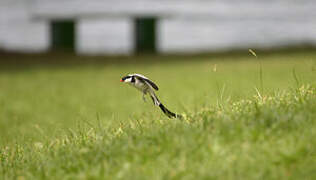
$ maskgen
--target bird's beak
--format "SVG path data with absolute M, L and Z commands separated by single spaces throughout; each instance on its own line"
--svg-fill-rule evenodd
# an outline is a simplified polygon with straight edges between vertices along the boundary
M 121 78 L 120 82 L 124 82 Z

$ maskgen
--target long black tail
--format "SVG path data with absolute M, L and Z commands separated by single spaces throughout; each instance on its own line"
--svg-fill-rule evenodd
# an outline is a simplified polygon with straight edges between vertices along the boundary
M 181 120 L 182 116 L 174 113 L 167 109 L 164 105 L 160 103 L 159 106 L 160 108 L 164 113 L 165 114 L 170 118 L 180 118 Z
M 161 110 L 162 110 L 164 114 L 168 116 L 170 118 L 180 118 L 181 120 L 182 116 L 181 115 L 174 113 L 169 110 L 160 102 L 155 94 L 152 94 L 151 97 L 153 101 L 154 105 L 155 105 L 159 106 Z

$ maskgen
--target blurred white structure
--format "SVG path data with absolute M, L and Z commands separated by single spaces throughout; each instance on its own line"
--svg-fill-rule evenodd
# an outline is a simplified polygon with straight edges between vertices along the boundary
M 311 0 L 0 0 L 0 49 L 24 52 L 40 52 L 49 51 L 52 46 L 52 22 L 62 22 L 66 20 L 74 23 L 75 45 L 75 52 L 82 54 L 131 54 L 135 51 L 137 44 L 135 20 L 149 17 L 154 20 L 155 48 L 158 53 L 181 53 L 200 52 L 242 48 L 259 48 L 297 45 L 306 43 L 316 45 L 316 0 Z

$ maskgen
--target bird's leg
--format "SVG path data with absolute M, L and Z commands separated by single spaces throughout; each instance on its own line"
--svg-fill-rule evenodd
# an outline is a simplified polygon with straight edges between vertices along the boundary
M 145 103 L 146 101 L 145 95 L 147 94 L 143 93 L 142 97 L 144 101 Z

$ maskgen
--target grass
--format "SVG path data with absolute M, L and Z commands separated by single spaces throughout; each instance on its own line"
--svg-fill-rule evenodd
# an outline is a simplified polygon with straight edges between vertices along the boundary
M 80 61 L 80 65 L 58 64 L 26 66 L 2 65 L 0 72 L 0 179 L 194 179 L 316 179 L 316 126 L 315 65 L 316 53 L 312 51 L 302 53 L 298 52 L 284 53 L 259 54 L 262 71 L 258 72 L 258 60 L 249 54 L 234 56 L 193 56 L 181 61 L 181 57 L 155 57 L 147 56 L 129 59 L 134 63 L 123 63 L 125 58 L 119 59 L 120 63 L 87 63 L 89 58 Z M 181 120 L 166 118 L 159 109 L 152 106 L 150 99 L 144 102 L 139 92 L 119 82 L 120 77 L 130 72 L 136 72 L 146 75 L 155 81 L 160 88 L 158 95 L 164 104 L 172 110 L 184 114 L 185 118 Z M 73 61 L 81 58 L 71 57 Z M 42 61 L 42 57 L 36 57 Z

